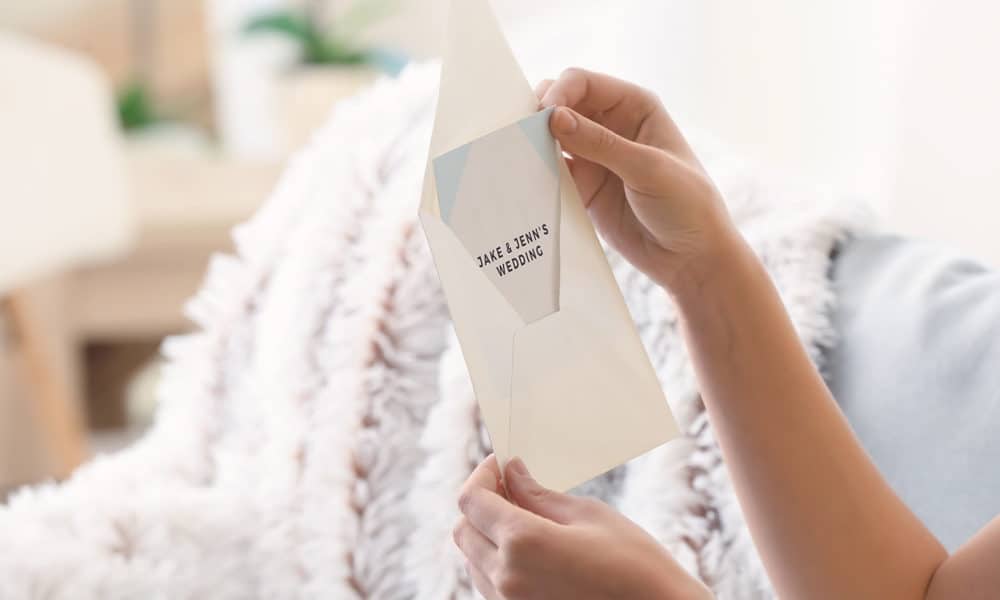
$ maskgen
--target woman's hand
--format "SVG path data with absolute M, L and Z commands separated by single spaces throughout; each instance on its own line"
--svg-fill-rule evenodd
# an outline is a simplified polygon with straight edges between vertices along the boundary
M 542 107 L 557 107 L 550 120 L 551 131 L 571 157 L 570 166 L 579 191 L 597 229 L 609 244 L 655 281 L 672 292 L 689 283 L 697 286 L 713 269 L 713 261 L 738 237 L 716 188 L 657 97 L 652 92 L 608 76 L 571 68 L 555 81 L 544 81 L 537 90 Z
M 463 516 L 454 531 L 455 542 L 466 556 L 470 575 L 481 594 L 489 600 L 570 599 L 701 600 L 713 597 L 706 587 L 686 573 L 656 541 L 636 525 L 609 507 L 595 500 L 575 497 L 544 489 L 533 479 L 518 458 L 510 462 L 506 472 L 508 500 L 504 493 L 496 460 L 491 456 L 475 470 L 464 486 L 459 502 Z

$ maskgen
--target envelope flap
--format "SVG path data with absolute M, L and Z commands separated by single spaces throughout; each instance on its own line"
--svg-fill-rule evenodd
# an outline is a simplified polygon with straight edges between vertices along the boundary
M 429 157 L 433 158 L 537 111 L 538 100 L 520 68 L 507 42 L 487 0 L 452 0 L 443 54 L 440 88 Z M 438 212 L 437 202 L 427 203 L 426 195 L 423 210 Z

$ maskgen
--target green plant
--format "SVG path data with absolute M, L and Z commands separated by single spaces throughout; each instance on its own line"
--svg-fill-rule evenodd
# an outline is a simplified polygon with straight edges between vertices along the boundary
M 358 39 L 361 32 L 388 16 L 396 7 L 396 0 L 357 0 L 327 26 L 317 14 L 319 10 L 281 11 L 260 15 L 250 20 L 243 28 L 244 34 L 274 33 L 293 39 L 300 46 L 302 63 L 309 65 L 373 65 L 389 72 L 397 72 L 407 62 L 396 54 L 384 50 L 363 47 Z
M 116 106 L 120 124 L 125 130 L 131 132 L 161 123 L 165 120 L 156 110 L 151 94 L 145 85 L 139 80 L 133 80 L 125 85 L 118 93 L 116 100 Z

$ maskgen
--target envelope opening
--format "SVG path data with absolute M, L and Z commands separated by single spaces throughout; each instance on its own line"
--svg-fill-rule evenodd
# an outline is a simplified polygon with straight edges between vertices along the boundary
M 433 158 L 433 174 L 436 184 L 440 218 L 461 243 L 474 266 L 479 269 L 527 324 L 559 311 L 560 288 L 561 177 L 558 148 L 547 127 L 551 111 L 542 111 Z

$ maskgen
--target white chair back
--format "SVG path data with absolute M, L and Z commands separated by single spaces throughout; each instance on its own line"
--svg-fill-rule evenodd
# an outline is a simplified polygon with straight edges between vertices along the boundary
M 128 197 L 121 143 L 110 85 L 93 64 L 73 54 L 12 34 L 0 32 L 0 295 L 32 280 L 85 263 L 111 258 L 127 250 L 135 235 L 135 224 Z

